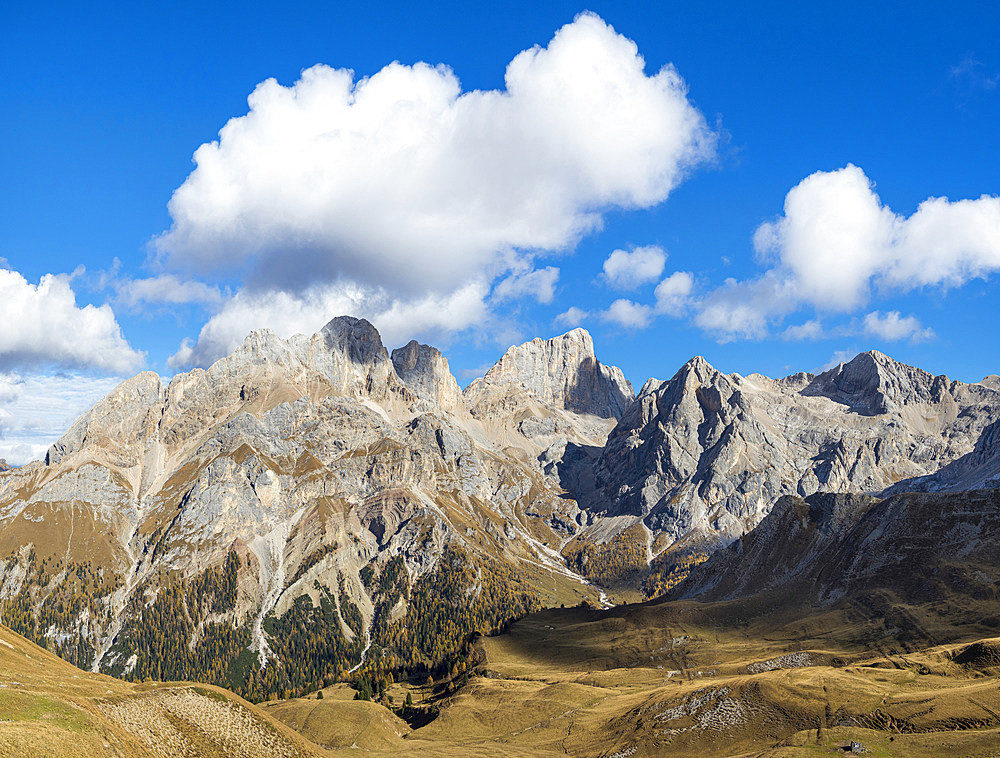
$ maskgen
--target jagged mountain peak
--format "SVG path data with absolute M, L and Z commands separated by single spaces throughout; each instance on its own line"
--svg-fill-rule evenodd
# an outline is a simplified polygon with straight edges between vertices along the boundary
M 46 465 L 52 465 L 64 459 L 86 445 L 102 448 L 114 464 L 126 467 L 132 466 L 140 459 L 144 449 L 142 444 L 155 422 L 148 417 L 149 410 L 164 398 L 164 390 L 160 375 L 151 371 L 144 371 L 118 385 L 75 421 L 59 440 L 49 447 L 46 456 Z
M 994 390 L 1000 391 L 1000 375 L 992 374 L 983 378 L 979 383 L 979 384 Z
M 685 363 L 669 381 L 667 385 L 678 388 L 680 392 L 692 391 L 703 385 L 709 385 L 721 382 L 730 383 L 735 376 L 727 375 L 717 369 L 702 356 L 694 356 Z
M 387 360 L 389 355 L 381 340 L 381 336 L 375 326 L 365 319 L 343 315 L 332 319 L 318 332 L 328 347 L 342 351 L 354 362 L 363 365 L 368 365 Z
M 858 354 L 850 361 L 841 364 L 817 376 L 802 392 L 807 395 L 823 395 L 849 406 L 853 411 L 865 415 L 876 415 L 888 413 L 902 406 L 917 403 L 937 402 L 953 383 L 945 376 L 935 376 L 925 371 L 897 361 L 881 352 L 873 350 Z
M 916 479 L 926 477 L 925 488 L 950 487 L 952 482 L 992 481 L 998 471 L 993 444 L 986 428 L 1000 410 L 1000 393 L 984 385 L 968 385 L 903 364 L 879 352 L 871 350 L 816 376 L 802 374 L 775 381 L 761 375 L 722 374 L 700 357 L 691 358 L 667 383 L 650 382 L 610 435 L 596 467 L 598 485 L 609 514 L 642 517 L 648 527 L 681 536 L 695 532 L 731 539 L 755 525 L 780 495 L 809 495 L 818 491 L 882 492 L 892 485 L 911 486 Z M 940 476 L 927 476 L 974 450 L 974 455 Z
M 662 380 L 651 377 L 643 384 L 636 396 L 637 399 L 657 391 L 665 382 Z
M 264 364 L 281 364 L 293 359 L 289 342 L 281 338 L 269 328 L 261 328 L 250 331 L 239 346 L 229 354 L 216 361 L 207 370 L 208 374 L 230 373 L 246 366 L 258 366 Z M 199 370 L 195 369 L 191 374 L 197 374 Z
M 404 346 L 393 350 L 391 354 L 391 359 L 397 374 L 414 394 L 421 398 L 441 407 L 453 409 L 464 404 L 460 388 L 450 369 L 448 361 L 437 348 L 412 340 Z
M 677 373 L 714 373 L 718 371 L 702 355 L 696 355 L 689 359 L 681 368 Z
M 592 337 L 585 329 L 578 328 L 549 339 L 538 338 L 509 348 L 485 376 L 469 385 L 465 392 L 466 399 L 474 405 L 495 390 L 508 390 L 513 388 L 543 403 L 603 418 L 620 418 L 633 398 L 633 389 L 619 368 L 602 364 L 596 357 Z

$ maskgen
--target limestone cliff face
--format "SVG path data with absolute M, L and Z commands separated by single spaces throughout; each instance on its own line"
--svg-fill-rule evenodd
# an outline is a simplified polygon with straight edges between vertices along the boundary
M 49 451 L 47 461 L 0 473 L 0 598 L 31 589 L 30 606 L 37 609 L 86 562 L 108 577 L 94 603 L 44 631 L 59 643 L 93 648 L 90 665 L 125 674 L 132 656 L 129 627 L 169 584 L 239 556 L 238 599 L 225 612 L 206 609 L 191 619 L 198 635 L 212 621 L 243 630 L 263 665 L 274 656 L 265 620 L 332 602 L 349 655 L 359 654 L 371 629 L 407 613 L 406 596 L 379 610 L 391 592 L 378 583 L 382 571 L 412 587 L 455 548 L 544 599 L 599 596 L 580 576 L 583 547 L 651 558 L 673 544 L 691 539 L 724 545 L 759 524 L 781 496 L 843 491 L 878 493 L 890 488 L 952 489 L 994 483 L 1000 473 L 1000 391 L 989 382 L 965 385 L 868 353 L 819 375 L 799 374 L 782 379 L 722 374 L 701 358 L 690 359 L 669 381 L 649 380 L 636 398 L 620 370 L 598 362 L 590 336 L 583 330 L 510 348 L 489 372 L 462 392 L 438 350 L 413 342 L 388 354 L 375 327 L 363 320 L 340 316 L 314 335 L 281 339 L 267 329 L 251 333 L 237 350 L 208 368 L 177 375 L 164 388 L 158 375 L 146 372 L 120 385 L 80 418 Z M 56 575 L 38 567 L 32 554 L 63 566 Z
M 537 339 L 510 348 L 482 379 L 476 379 L 464 392 L 475 415 L 487 416 L 506 398 L 529 398 L 553 407 L 605 419 L 620 418 L 633 398 L 632 387 L 618 368 L 603 365 L 596 359 L 592 338 L 584 329 L 575 329 L 565 334 L 548 340 Z
M 397 374 L 408 388 L 418 397 L 428 402 L 431 406 L 454 412 L 464 409 L 465 405 L 460 388 L 450 370 L 447 359 L 436 348 L 418 343 L 414 339 L 407 345 L 392 351 L 392 362 Z
M 872 351 L 817 376 L 802 374 L 775 381 L 759 375 L 724 375 L 699 357 L 688 362 L 669 382 L 649 382 L 612 432 L 597 464 L 597 485 L 607 515 L 640 517 L 648 527 L 676 539 L 695 533 L 725 543 L 754 527 L 782 494 L 809 495 L 817 491 L 876 493 L 929 474 L 973 451 L 988 425 L 1000 416 L 1000 393 L 981 384 L 969 385 L 903 365 Z
M 590 335 L 582 329 L 574 330 L 548 340 L 536 339 L 508 349 L 498 362 L 483 377 L 472 382 L 463 393 L 472 416 L 482 425 L 485 435 L 508 454 L 517 453 L 535 461 L 555 487 L 573 492 L 591 489 L 593 461 L 618 419 L 626 410 L 633 397 L 632 387 L 618 368 L 603 365 L 597 360 Z
M 365 583 L 360 576 L 401 557 L 410 584 L 436 567 L 448 545 L 526 574 L 525 587 L 569 589 L 593 600 L 598 595 L 568 571 L 557 556 L 567 534 L 581 520 L 579 507 L 527 452 L 512 455 L 472 417 L 445 358 L 436 349 L 413 342 L 389 355 L 372 324 L 341 316 L 314 335 L 281 339 L 267 329 L 251 333 L 239 348 L 210 367 L 176 375 L 164 389 L 157 374 L 145 373 L 122 384 L 81 417 L 50 450 L 46 461 L 0 475 L 0 554 L 5 578 L 0 593 L 10 598 L 29 578 L 28 548 L 68 563 L 94 562 L 116 579 L 116 590 L 72 624 L 94 650 L 91 664 L 100 669 L 128 673 L 128 627 L 170 577 L 190 577 L 222 563 L 233 549 L 241 556 L 239 603 L 222 620 L 252 632 L 253 650 L 264 664 L 272 654 L 263 621 L 270 613 L 280 617 L 304 594 L 318 604 L 324 591 L 353 599 L 367 628 L 374 624 L 379 586 Z M 566 376 L 621 376 L 596 363 L 591 348 L 560 359 Z M 577 415 L 565 409 L 562 394 L 533 402 L 539 417 L 559 416 L 568 428 Z M 584 397 L 565 377 L 558 377 L 565 396 Z M 597 417 L 595 440 L 602 444 L 610 423 Z M 343 635 L 352 640 L 362 632 L 342 622 Z M 37 600 L 54 589 L 36 587 Z M 52 628 L 52 635 L 68 635 L 71 630 Z M 572 366 L 573 355 L 586 365 Z M 395 614 L 405 613 L 405 598 Z

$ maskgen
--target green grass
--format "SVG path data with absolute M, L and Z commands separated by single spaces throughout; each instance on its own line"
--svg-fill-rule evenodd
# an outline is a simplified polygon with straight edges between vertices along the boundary
M 49 725 L 74 732 L 91 732 L 95 730 L 94 724 L 85 712 L 48 696 L 9 690 L 0 690 L 0 719 L 7 721 L 41 721 Z

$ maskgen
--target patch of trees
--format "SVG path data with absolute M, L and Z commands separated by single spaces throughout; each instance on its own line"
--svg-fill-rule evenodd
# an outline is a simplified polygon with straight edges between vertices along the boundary
M 596 544 L 583 540 L 573 540 L 563 551 L 564 558 L 572 569 L 594 583 L 607 587 L 623 585 L 635 586 L 637 580 L 647 569 L 646 536 L 640 525 L 638 530 L 630 529 L 617 535 L 607 543 Z
M 691 549 L 682 551 L 668 551 L 656 557 L 651 564 L 649 572 L 643 583 L 643 592 L 647 599 L 655 598 L 666 593 L 686 579 L 692 569 L 709 558 L 709 553 L 703 550 Z
M 269 615 L 265 622 L 264 629 L 268 636 L 268 642 L 276 657 L 262 669 L 256 665 L 248 673 L 242 695 L 253 702 L 277 696 L 284 698 L 302 695 L 318 687 L 326 686 L 345 677 L 352 661 L 359 658 L 364 641 L 359 633 L 349 642 L 342 629 L 335 599 L 329 589 L 315 582 L 314 589 L 319 593 L 319 606 L 315 605 L 309 595 L 302 595 L 294 601 L 288 611 L 280 616 Z M 359 629 L 362 615 L 351 601 L 352 612 L 348 611 L 346 615 L 353 618 L 355 613 Z M 346 596 L 341 586 L 341 614 L 345 613 L 343 601 Z
M 372 650 L 360 674 L 374 676 L 389 674 L 401 678 L 410 673 L 427 672 L 441 676 L 464 672 L 468 641 L 475 632 L 495 633 L 515 619 L 541 608 L 540 601 L 509 566 L 487 556 L 478 556 L 474 561 L 463 548 L 446 545 L 437 569 L 424 576 L 410 588 L 406 615 L 397 621 L 389 620 L 387 614 L 380 617 L 381 623 L 374 625 Z M 397 579 L 395 591 L 388 593 L 380 604 L 381 613 L 395 606 L 403 586 Z
M 110 672 L 134 680 L 195 680 L 238 689 L 240 671 L 232 665 L 250 644 L 250 633 L 246 627 L 236 627 L 228 620 L 206 622 L 205 618 L 211 614 L 226 614 L 235 610 L 237 597 L 239 560 L 235 552 L 230 552 L 223 566 L 208 569 L 189 580 L 178 579 L 160 587 L 153 602 L 147 606 L 140 592 L 132 596 L 128 609 L 129 621 L 125 624 L 111 652 L 117 654 Z M 131 655 L 135 656 L 134 665 L 128 666 Z
M 3 603 L 0 616 L 9 628 L 82 668 L 90 667 L 96 652 L 87 640 L 88 632 L 107 622 L 109 612 L 104 599 L 121 586 L 119 578 L 93 566 L 90 561 L 64 563 L 62 559 L 49 556 L 39 562 L 33 547 L 27 557 L 25 580 L 21 590 Z M 13 554 L 8 560 L 15 561 Z

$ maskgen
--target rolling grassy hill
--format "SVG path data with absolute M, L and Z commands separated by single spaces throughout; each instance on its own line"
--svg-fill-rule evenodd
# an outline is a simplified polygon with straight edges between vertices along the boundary
M 146 758 L 153 756 L 247 756 L 270 756 L 285 758 L 306 758 L 326 754 L 296 733 L 237 696 L 216 687 L 187 683 L 126 683 L 108 676 L 84 672 L 0 625 L 0 757 L 30 756 L 40 758 L 89 757 Z
M 855 740 L 872 756 L 1000 756 L 1000 639 L 997 635 L 996 528 L 1000 521 L 1000 492 L 901 496 L 886 499 L 821 496 L 783 500 L 756 532 L 696 569 L 687 582 L 663 599 L 601 610 L 590 607 L 554 608 L 525 616 L 502 635 L 471 638 L 465 655 L 437 682 L 418 676 L 388 684 L 382 704 L 355 699 L 351 686 L 338 683 L 310 696 L 252 705 L 222 689 L 187 683 L 127 683 L 78 669 L 6 629 L 0 629 L 0 755 L 81 756 L 302 756 L 325 755 L 416 756 L 590 756 L 612 758 L 655 756 L 817 756 L 841 754 Z M 941 522 L 962 539 L 925 539 Z

